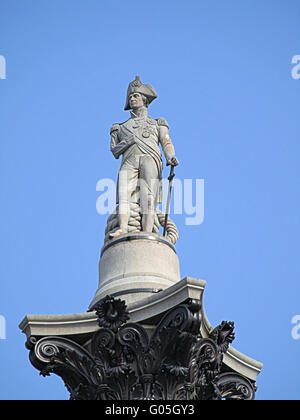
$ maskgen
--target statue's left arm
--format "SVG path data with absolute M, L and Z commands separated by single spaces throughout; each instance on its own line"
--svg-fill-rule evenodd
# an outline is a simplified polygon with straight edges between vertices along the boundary
M 161 118 L 157 119 L 159 134 L 159 140 L 160 142 L 166 159 L 167 165 L 171 165 L 176 166 L 180 163 L 179 162 L 175 155 L 175 150 L 169 134 L 169 129 L 168 124 L 165 119 Z

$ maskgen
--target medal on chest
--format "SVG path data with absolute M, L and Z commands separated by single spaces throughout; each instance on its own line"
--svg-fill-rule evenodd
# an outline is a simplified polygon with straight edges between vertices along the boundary
M 138 129 L 140 133 L 141 133 L 143 138 L 149 138 L 151 134 L 154 134 L 153 124 L 151 120 L 140 120 L 136 119 L 133 126 L 134 129 Z
M 145 128 L 142 133 L 142 136 L 145 138 L 149 138 L 150 136 L 150 130 L 149 132 L 148 128 Z

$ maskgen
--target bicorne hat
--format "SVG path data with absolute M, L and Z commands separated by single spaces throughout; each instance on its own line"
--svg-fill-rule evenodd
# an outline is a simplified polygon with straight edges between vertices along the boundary
M 139 93 L 147 97 L 149 104 L 154 100 L 157 96 L 156 92 L 152 86 L 148 84 L 144 84 L 140 81 L 140 77 L 136 76 L 135 80 L 129 83 L 129 85 L 127 90 L 126 103 L 124 109 L 125 110 L 129 110 L 131 109 L 129 103 L 129 96 L 133 93 Z

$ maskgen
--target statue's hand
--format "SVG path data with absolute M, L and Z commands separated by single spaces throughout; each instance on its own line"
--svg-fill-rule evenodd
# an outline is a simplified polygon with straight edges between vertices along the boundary
M 179 165 L 179 162 L 177 158 L 175 157 L 177 156 L 172 156 L 167 159 L 167 163 L 166 163 L 168 167 L 170 165 L 175 166 Z

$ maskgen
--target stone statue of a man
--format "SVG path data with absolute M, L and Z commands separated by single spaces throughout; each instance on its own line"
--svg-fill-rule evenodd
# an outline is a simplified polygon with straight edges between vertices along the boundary
M 119 204 L 119 229 L 109 237 L 116 237 L 128 232 L 128 222 L 130 215 L 130 203 L 135 202 L 139 204 L 141 215 L 141 221 L 142 231 L 152 232 L 156 207 L 162 200 L 161 182 L 162 174 L 162 159 L 159 145 L 160 143 L 168 165 L 178 166 L 178 161 L 169 134 L 168 124 L 164 118 L 154 119 L 148 116 L 148 106 L 157 96 L 155 91 L 151 85 L 141 83 L 140 79 L 137 75 L 135 80 L 130 83 L 127 92 L 125 110 L 131 110 L 131 117 L 123 123 L 114 124 L 110 130 L 111 138 L 111 151 L 117 160 L 121 154 L 123 157 L 118 177 L 117 198 L 117 204 Z

